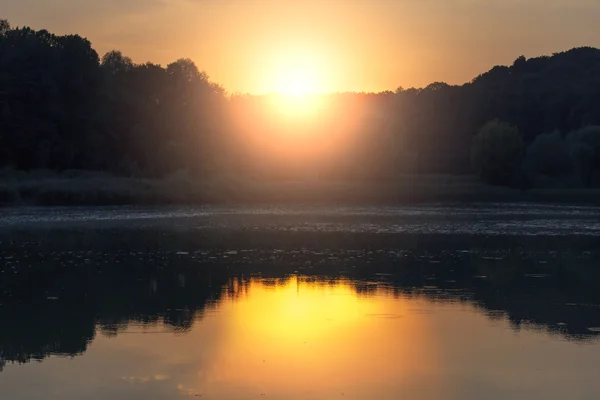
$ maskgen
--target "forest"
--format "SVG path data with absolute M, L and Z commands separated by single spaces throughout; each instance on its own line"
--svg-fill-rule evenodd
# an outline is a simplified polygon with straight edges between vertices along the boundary
M 229 93 L 189 59 L 178 59 L 165 67 L 150 62 L 137 64 L 117 49 L 100 56 L 87 39 L 77 35 L 60 36 L 27 27 L 12 27 L 8 21 L 0 20 L 0 174 L 5 180 L 41 171 L 68 174 L 73 171 L 92 171 L 116 177 L 152 180 L 183 174 L 197 183 L 228 177 L 247 182 L 285 182 L 309 179 L 321 182 L 390 182 L 402 176 L 477 176 L 484 183 L 523 189 L 542 188 L 586 188 L 600 186 L 600 49 L 584 47 L 537 58 L 518 57 L 510 66 L 497 66 L 460 86 L 436 81 L 424 88 L 401 88 L 379 93 L 332 93 L 313 99 L 314 108 L 290 116 L 276 107 L 278 96 Z

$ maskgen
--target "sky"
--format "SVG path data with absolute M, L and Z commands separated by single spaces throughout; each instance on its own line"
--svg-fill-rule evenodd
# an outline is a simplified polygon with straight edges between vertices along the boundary
M 7 18 L 13 26 L 29 26 L 35 29 L 47 29 L 57 34 L 76 33 L 88 38 L 101 57 L 108 50 L 117 49 L 137 62 L 151 61 L 165 65 L 182 57 L 189 57 L 216 82 L 232 93 L 264 93 L 278 91 L 313 91 L 317 92 L 394 90 L 399 87 L 422 87 L 437 81 L 461 85 L 494 66 L 511 64 L 518 56 L 535 57 L 582 46 L 600 47 L 600 2 L 596 0 L 113 0 L 1 0 L 0 18 Z

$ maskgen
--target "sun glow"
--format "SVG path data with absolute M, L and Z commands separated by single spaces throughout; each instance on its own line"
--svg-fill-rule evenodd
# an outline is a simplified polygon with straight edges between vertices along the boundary
M 290 96 L 301 96 L 314 93 L 319 90 L 318 80 L 315 74 L 308 70 L 303 70 L 300 68 L 296 69 L 292 69 L 281 71 L 276 83 L 277 91 L 280 94 Z
M 324 95 L 328 90 L 328 84 L 331 80 L 327 63 L 327 58 L 324 51 L 319 51 L 314 47 L 307 48 L 301 45 L 296 46 L 292 43 L 286 43 L 280 46 L 278 51 L 273 52 L 271 57 L 266 57 L 266 64 L 263 73 L 263 86 L 269 88 L 270 96 L 274 111 L 283 116 L 294 119 L 312 117 L 316 116 L 324 104 Z
M 281 56 L 278 60 L 274 62 L 272 79 L 275 92 L 288 96 L 302 96 L 322 92 L 324 88 L 324 66 L 320 58 L 312 54 L 287 54 Z
M 306 118 L 313 120 L 323 108 L 325 104 L 325 95 L 313 94 L 297 94 L 279 93 L 271 96 L 271 103 L 274 109 L 278 114 L 283 116 L 287 119 L 291 117 L 300 118 L 307 122 Z

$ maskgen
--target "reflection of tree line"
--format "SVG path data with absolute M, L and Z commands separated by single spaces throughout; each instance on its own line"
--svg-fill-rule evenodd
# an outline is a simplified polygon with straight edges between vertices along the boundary
M 45 268 L 45 274 L 35 271 L 0 287 L 0 369 L 6 361 L 23 362 L 42 359 L 50 355 L 72 356 L 83 353 L 98 331 L 105 335 L 113 336 L 126 329 L 130 323 L 163 324 L 168 329 L 185 332 L 208 310 L 216 307 L 224 299 L 238 299 L 248 295 L 251 280 L 258 279 L 265 285 L 278 286 L 288 284 L 291 275 L 298 273 L 302 284 L 338 285 L 341 279 L 353 286 L 359 296 L 370 296 L 377 292 L 394 296 L 416 295 L 437 301 L 461 301 L 474 304 L 492 318 L 506 317 L 514 327 L 535 327 L 560 334 L 571 340 L 587 340 L 598 335 L 587 328 L 600 325 L 600 293 L 598 286 L 600 272 L 593 268 L 595 255 L 582 258 L 575 251 L 571 255 L 541 260 L 533 253 L 522 255 L 518 251 L 495 257 L 493 253 L 423 252 L 416 251 L 394 258 L 387 252 L 362 261 L 353 256 L 330 257 L 322 254 L 280 253 L 257 264 L 236 261 L 234 257 L 205 262 L 189 254 L 164 253 L 152 259 L 133 256 L 113 258 L 101 265 L 94 259 L 89 267 L 61 268 L 59 260 Z
M 70 268 L 59 274 L 54 269 L 55 276 L 31 277 L 34 288 L 29 284 L 30 280 L 26 278 L 20 281 L 18 286 L 0 286 L 0 323 L 0 371 L 6 361 L 25 362 L 32 360 L 41 360 L 50 355 L 73 356 L 85 352 L 89 343 L 95 338 L 96 330 L 107 336 L 114 336 L 128 327 L 132 323 L 148 325 L 163 324 L 168 329 L 176 331 L 188 331 L 196 318 L 202 318 L 204 312 L 217 306 L 222 294 L 222 288 L 227 282 L 227 272 L 199 270 L 194 273 L 144 265 L 133 260 L 131 264 L 91 270 Z

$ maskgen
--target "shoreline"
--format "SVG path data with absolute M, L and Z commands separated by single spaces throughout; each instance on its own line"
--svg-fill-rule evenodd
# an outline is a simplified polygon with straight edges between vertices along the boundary
M 81 171 L 75 176 L 54 175 L 50 177 L 0 178 L 0 208 L 31 206 L 137 206 L 274 205 L 381 206 L 399 206 L 436 204 L 503 203 L 567 204 L 572 205 L 600 205 L 600 188 L 536 188 L 523 191 L 506 187 L 485 185 L 472 176 L 434 175 L 406 175 L 392 181 L 363 182 L 357 181 L 329 181 L 305 180 L 272 182 L 245 180 L 228 177 L 198 181 L 182 173 L 161 179 L 150 179 L 119 177 L 90 172 Z

